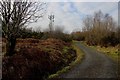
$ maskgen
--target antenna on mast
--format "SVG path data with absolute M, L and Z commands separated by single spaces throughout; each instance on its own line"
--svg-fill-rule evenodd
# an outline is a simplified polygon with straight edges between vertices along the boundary
M 51 13 L 52 14 L 48 15 L 48 19 L 50 20 L 49 26 L 50 30 L 50 34 L 52 32 L 53 28 L 54 19 L 54 15 Z

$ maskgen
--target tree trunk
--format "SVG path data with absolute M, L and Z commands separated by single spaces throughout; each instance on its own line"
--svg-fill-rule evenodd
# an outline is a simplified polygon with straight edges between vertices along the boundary
M 15 54 L 15 48 L 16 42 L 16 38 L 9 38 L 11 39 L 7 39 L 6 44 L 6 56 L 11 56 Z

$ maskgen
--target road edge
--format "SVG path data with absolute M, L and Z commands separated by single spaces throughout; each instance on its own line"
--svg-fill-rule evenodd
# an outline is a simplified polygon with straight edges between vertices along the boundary
M 84 52 L 75 44 L 79 41 L 73 41 L 72 44 L 73 48 L 76 50 L 77 58 L 73 61 L 67 66 L 58 71 L 54 74 L 52 74 L 47 78 L 49 79 L 56 78 L 60 76 L 61 74 L 66 73 L 69 71 L 78 64 L 80 64 L 84 58 Z

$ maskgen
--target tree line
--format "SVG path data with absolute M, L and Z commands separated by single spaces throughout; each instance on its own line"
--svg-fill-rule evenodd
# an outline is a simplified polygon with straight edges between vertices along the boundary
M 86 41 L 87 44 L 90 45 L 98 45 L 106 47 L 109 46 L 115 46 L 120 43 L 120 27 L 118 26 L 117 25 L 117 24 L 112 17 L 113 16 L 111 16 L 108 14 L 103 14 L 101 10 L 100 10 L 96 12 L 92 15 L 87 15 L 83 20 L 83 25 L 82 32 L 76 32 L 72 33 L 74 39 Z

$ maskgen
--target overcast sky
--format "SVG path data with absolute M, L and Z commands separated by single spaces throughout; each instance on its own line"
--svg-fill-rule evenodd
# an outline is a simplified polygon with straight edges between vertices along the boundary
M 42 31 L 46 29 L 47 27 L 48 29 L 49 22 L 48 15 L 53 14 L 55 15 L 55 20 L 54 25 L 60 25 L 64 26 L 64 32 L 70 33 L 70 32 L 78 30 L 81 30 L 82 26 L 82 22 L 83 18 L 87 15 L 93 15 L 95 11 L 97 11 L 101 10 L 104 14 L 107 13 L 111 15 L 117 23 L 118 19 L 118 2 L 76 2 L 71 0 L 71 3 L 70 1 L 68 2 L 47 2 L 47 4 L 46 13 L 42 19 L 38 20 L 38 22 L 33 24 L 28 25 L 31 26 L 37 29 L 39 26 Z M 77 1 L 79 0 L 75 0 Z

